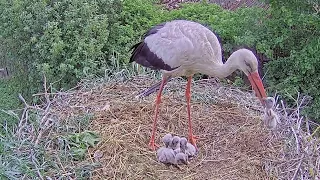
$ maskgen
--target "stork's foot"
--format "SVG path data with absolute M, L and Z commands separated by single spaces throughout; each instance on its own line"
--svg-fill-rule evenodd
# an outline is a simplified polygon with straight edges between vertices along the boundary
M 154 139 L 151 139 L 148 146 L 149 146 L 149 148 L 153 151 L 157 150 L 155 149 L 160 147 L 158 146 L 160 145 L 157 145 L 154 141 Z
M 189 140 L 189 142 L 194 146 L 196 147 L 197 150 L 196 140 L 199 138 L 191 134 L 189 134 L 189 138 L 188 136 Z

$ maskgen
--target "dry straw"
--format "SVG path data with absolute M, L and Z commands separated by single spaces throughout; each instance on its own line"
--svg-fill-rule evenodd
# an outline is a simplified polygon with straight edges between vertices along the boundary
M 86 160 L 98 165 L 91 173 L 91 179 L 315 179 L 319 178 L 319 140 L 312 135 L 309 128 L 305 128 L 306 122 L 309 127 L 315 127 L 316 125 L 299 116 L 301 101 L 297 102 L 297 108 L 289 111 L 283 106 L 277 106 L 276 110 L 281 119 L 280 126 L 272 132 L 264 128 L 262 121 L 263 109 L 253 94 L 239 89 L 221 85 L 217 79 L 195 81 L 192 85 L 192 93 L 191 108 L 194 134 L 199 137 L 198 143 L 199 153 L 197 157 L 192 160 L 190 164 L 179 169 L 167 166 L 157 162 L 155 152 L 149 151 L 148 146 L 153 118 L 155 94 L 142 99 L 134 98 L 138 93 L 156 82 L 156 79 L 145 76 L 137 76 L 127 80 L 102 82 L 84 82 L 72 91 L 55 93 L 50 94 L 46 93 L 34 95 L 48 97 L 43 106 L 32 107 L 39 110 L 41 125 L 33 134 L 35 143 L 43 143 L 58 136 L 59 132 L 57 128 L 53 128 L 52 123 L 67 124 L 72 117 L 82 114 L 93 114 L 93 118 L 88 127 L 89 130 L 97 132 L 102 139 L 97 146 L 88 150 Z M 156 142 L 161 145 L 160 140 L 166 133 L 170 133 L 181 136 L 187 136 L 187 117 L 184 90 L 186 81 L 177 77 L 168 83 L 164 92 L 160 109 Z M 26 117 L 22 117 L 19 134 L 24 134 L 25 121 Z M 72 177 L 72 171 L 60 164 L 61 168 Z M 47 146 L 47 150 L 51 152 L 56 150 L 54 146 Z M 26 108 L 31 108 L 26 104 Z

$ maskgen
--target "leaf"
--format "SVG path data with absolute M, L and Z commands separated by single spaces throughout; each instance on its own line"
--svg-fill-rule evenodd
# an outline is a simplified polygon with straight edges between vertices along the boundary
M 85 155 L 87 150 L 83 148 L 80 148 L 72 147 L 70 150 L 72 157 L 78 160 L 82 159 L 82 157 L 83 159 Z
M 100 139 L 95 133 L 88 131 L 87 131 L 82 134 L 83 136 L 82 141 L 93 147 L 96 143 L 100 141 Z

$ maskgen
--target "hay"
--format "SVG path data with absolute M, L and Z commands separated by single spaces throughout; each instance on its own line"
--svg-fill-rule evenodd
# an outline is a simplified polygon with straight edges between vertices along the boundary
M 281 121 L 275 131 L 270 131 L 264 128 L 262 121 L 263 110 L 253 93 L 221 84 L 217 79 L 193 81 L 191 107 L 194 134 L 199 137 L 198 143 L 199 153 L 188 166 L 181 166 L 181 169 L 166 166 L 156 161 L 156 154 L 148 149 L 154 112 L 155 93 L 143 99 L 135 99 L 136 95 L 159 80 L 145 76 L 138 76 L 125 80 L 126 76 L 122 73 L 117 73 L 112 77 L 101 78 L 94 81 L 83 81 L 75 88 L 65 92 L 48 93 L 46 81 L 44 77 L 44 88 L 45 92 L 33 95 L 43 97 L 43 103 L 39 105 L 29 105 L 20 94 L 19 98 L 25 105 L 15 136 L 27 144 L 17 148 L 17 152 L 23 151 L 31 160 L 38 178 L 43 179 L 73 179 L 77 178 L 104 179 L 320 179 L 320 141 L 316 134 L 320 126 L 300 115 L 300 111 L 306 104 L 306 96 L 298 97 L 295 108 L 287 108 L 282 101 L 277 98 L 275 110 L 279 116 Z M 160 145 L 160 138 L 167 133 L 183 136 L 187 136 L 187 119 L 186 106 L 184 94 L 186 81 L 181 78 L 177 78 L 170 81 L 164 90 L 158 123 L 156 142 Z M 102 140 L 93 148 L 88 149 L 85 159 L 80 161 L 74 160 L 68 140 L 68 135 L 88 130 L 97 132 Z M 39 164 L 35 162 L 42 161 L 40 154 L 38 160 L 34 161 L 36 150 L 43 147 L 48 163 Z
M 155 94 L 143 99 L 136 99 L 135 95 L 143 89 L 151 85 L 156 80 L 140 76 L 123 83 L 115 82 L 87 87 L 62 97 L 59 106 L 55 106 L 55 111 L 59 111 L 62 119 L 76 114 L 87 113 L 94 113 L 94 118 L 89 126 L 90 130 L 98 132 L 102 139 L 98 146 L 91 149 L 87 158 L 94 162 L 101 163 L 101 167 L 94 171 L 93 179 L 203 179 L 263 179 L 267 177 L 264 168 L 264 160 L 273 158 L 273 154 L 280 150 L 281 144 L 272 140 L 268 131 L 263 129 L 261 121 L 261 111 L 254 111 L 262 109 L 254 96 L 250 93 L 245 93 L 239 90 L 221 86 L 217 81 L 205 80 L 194 82 L 192 88 L 192 114 L 194 134 L 199 137 L 198 143 L 199 155 L 191 161 L 191 165 L 183 166 L 181 170 L 166 166 L 156 161 L 155 152 L 149 151 L 148 144 L 153 119 Z M 184 93 L 185 82 L 180 79 L 175 79 L 168 83 L 162 99 L 156 141 L 159 145 L 160 138 L 167 133 L 171 133 L 181 136 L 187 136 L 187 117 Z M 103 157 L 95 158 L 95 153 Z

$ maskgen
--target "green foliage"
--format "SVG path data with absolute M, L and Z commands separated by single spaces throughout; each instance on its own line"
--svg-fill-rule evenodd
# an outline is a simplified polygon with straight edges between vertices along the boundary
M 77 160 L 80 160 L 84 158 L 88 148 L 90 147 L 94 147 L 100 140 L 100 139 L 96 133 L 89 131 L 85 131 L 81 133 L 75 133 L 68 136 L 67 140 L 69 143 L 70 148 L 70 152 L 73 158 Z
M 33 179 L 37 178 L 36 169 L 43 169 L 48 165 L 44 161 L 43 157 L 45 153 L 42 149 L 34 146 L 34 144 L 29 143 L 27 139 L 23 141 L 19 140 L 15 137 L 15 129 L 5 123 L 0 123 L 3 129 L 0 133 L 0 179 L 23 179 L 23 177 L 28 177 L 28 179 Z M 33 149 L 30 151 L 25 151 L 28 150 Z
M 107 64 L 106 55 L 110 52 L 107 48 L 109 37 L 109 32 L 110 26 L 116 21 L 116 17 L 120 6 L 120 1 L 106 0 L 92 1 L 82 0 L 46 1 L 9 1 L 1 0 L 0 3 L 0 35 L 1 39 L 5 45 L 7 53 L 10 54 L 15 61 L 16 69 L 15 73 L 24 77 L 32 85 L 41 82 L 42 71 L 45 73 L 49 82 L 54 82 L 59 81 L 56 87 L 72 87 L 80 79 L 86 76 L 98 73 Z
M 18 108 L 19 104 L 18 93 L 16 86 L 17 87 L 21 86 L 20 82 L 19 82 L 15 79 L 0 79 L 0 109 L 14 109 Z
M 266 39 L 265 44 L 268 44 L 273 53 L 272 54 L 273 61 L 267 64 L 267 68 L 270 72 L 267 76 L 267 81 L 271 91 L 278 90 L 282 95 L 290 94 L 286 99 L 289 103 L 292 102 L 289 96 L 297 97 L 298 92 L 312 96 L 313 100 L 312 104 L 308 107 L 305 112 L 309 117 L 320 120 L 320 113 L 318 110 L 320 107 L 320 94 L 318 90 L 320 87 L 319 83 L 320 63 L 320 56 L 319 52 L 320 48 L 320 29 L 319 16 L 313 7 L 315 2 L 316 1 L 296 1 L 292 0 L 288 1 L 274 1 L 270 1 L 272 6 L 271 17 L 266 23 L 268 29 L 267 34 L 272 38 Z
M 21 87 L 21 84 L 15 79 L 4 79 L 0 80 L 0 125 L 6 124 L 10 127 L 12 127 L 18 122 L 19 118 L 20 117 L 14 116 L 13 117 L 14 112 L 11 110 L 16 110 L 19 112 L 19 110 L 17 110 L 21 107 L 21 103 L 19 102 L 18 95 L 18 89 L 20 89 L 16 87 Z M 4 133 L 2 128 L 1 127 L 0 132 L 0 133 Z
M 23 124 L 24 124 L 25 129 L 18 128 L 16 124 L 12 125 L 8 120 L 4 121 L 0 121 L 1 130 L 0 131 L 0 179 L 42 179 L 39 177 L 50 177 L 54 179 L 68 179 L 68 177 L 83 178 L 87 179 L 98 165 L 100 164 L 87 161 L 82 161 L 87 152 L 88 148 L 95 146 L 100 140 L 97 134 L 94 132 L 86 130 L 92 116 L 87 114 L 82 116 L 71 118 L 53 125 L 54 127 L 49 131 L 50 135 L 45 132 L 38 144 L 34 143 L 39 135 L 38 127 L 40 126 L 42 117 L 38 115 L 43 111 L 30 108 L 28 111 L 29 116 Z M 10 111 L 6 111 L 6 115 L 16 120 L 20 118 L 14 112 Z
M 115 57 L 122 64 L 128 63 L 130 54 L 129 51 L 133 44 L 137 43 L 142 34 L 149 28 L 156 24 L 161 23 L 163 15 L 163 11 L 153 3 L 155 1 L 149 0 L 138 0 L 134 1 L 130 0 L 123 0 L 122 10 L 119 16 L 119 21 L 113 24 L 110 34 L 110 40 L 109 49 L 113 52 L 108 57 Z

